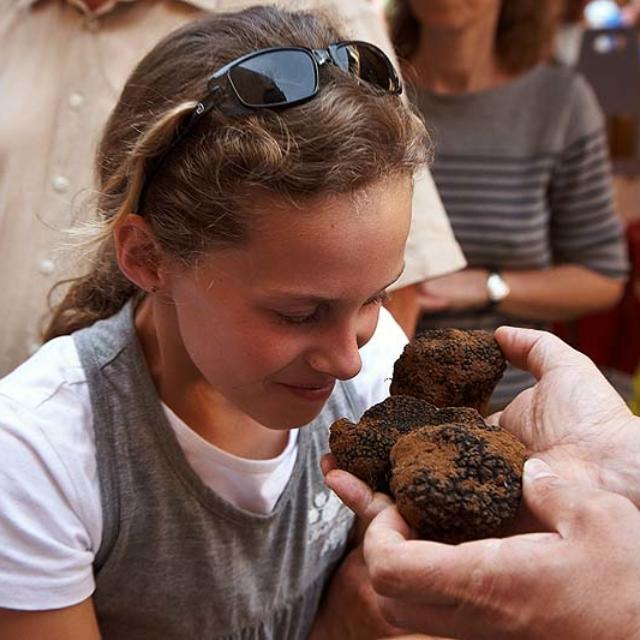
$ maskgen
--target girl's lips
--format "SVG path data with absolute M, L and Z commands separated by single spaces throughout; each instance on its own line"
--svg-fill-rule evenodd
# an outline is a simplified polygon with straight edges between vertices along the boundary
M 321 387 L 303 386 L 291 385 L 283 383 L 277 383 L 291 393 L 300 398 L 311 401 L 324 401 L 329 398 L 335 385 L 335 381 L 333 381 L 328 384 Z

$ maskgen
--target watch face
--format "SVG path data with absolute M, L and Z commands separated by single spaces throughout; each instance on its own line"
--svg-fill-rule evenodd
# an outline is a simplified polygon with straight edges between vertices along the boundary
M 487 280 L 487 290 L 489 299 L 493 302 L 500 302 L 510 293 L 510 289 L 508 285 L 498 273 L 491 273 Z

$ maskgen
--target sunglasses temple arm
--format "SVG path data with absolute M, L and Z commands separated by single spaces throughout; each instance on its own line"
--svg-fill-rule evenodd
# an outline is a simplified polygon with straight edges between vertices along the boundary
M 136 209 L 138 215 L 144 215 L 144 202 L 148 188 L 152 180 L 158 172 L 166 159 L 177 146 L 179 146 L 200 120 L 210 112 L 216 103 L 216 92 L 208 95 L 200 102 L 196 106 L 187 120 L 179 125 L 169 146 L 158 156 L 152 161 L 151 165 L 145 172 L 141 189 L 138 198 Z

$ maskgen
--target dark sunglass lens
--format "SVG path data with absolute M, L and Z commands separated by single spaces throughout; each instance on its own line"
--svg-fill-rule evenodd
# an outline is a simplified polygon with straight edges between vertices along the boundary
M 352 43 L 339 46 L 336 52 L 339 66 L 346 71 L 353 73 L 366 82 L 392 93 L 398 92 L 400 88 L 399 80 L 391 63 L 384 53 L 375 47 L 366 45 L 362 43 Z
M 229 72 L 229 79 L 241 101 L 250 106 L 276 106 L 304 100 L 314 95 L 317 88 L 316 66 L 310 55 L 304 51 L 284 50 L 265 52 L 248 59 L 233 67 Z

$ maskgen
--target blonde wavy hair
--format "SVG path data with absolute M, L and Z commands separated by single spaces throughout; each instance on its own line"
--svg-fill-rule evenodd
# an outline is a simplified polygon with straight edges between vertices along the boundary
M 351 192 L 391 174 L 411 175 L 428 159 L 429 143 L 422 120 L 397 96 L 384 95 L 330 64 L 322 67 L 319 95 L 307 102 L 290 108 L 247 110 L 229 96 L 205 116 L 160 166 L 146 190 L 143 213 L 163 250 L 189 266 L 198 255 L 220 246 L 246 242 L 251 226 L 250 194 L 261 189 L 298 202 L 316 196 Z M 256 7 L 241 12 L 214 15 L 182 27 L 162 40 L 139 64 L 127 82 L 104 131 L 95 162 L 98 190 L 92 240 L 96 243 L 88 273 L 73 280 L 61 302 L 52 309 L 52 318 L 44 334 L 45 339 L 67 334 L 115 313 L 138 290 L 121 272 L 116 261 L 113 232 L 121 220 L 136 209 L 144 174 L 167 149 L 179 128 L 206 92 L 207 79 L 217 68 L 250 51 L 275 46 L 304 46 L 318 49 L 343 39 L 329 19 L 318 14 L 287 11 L 273 7 Z

